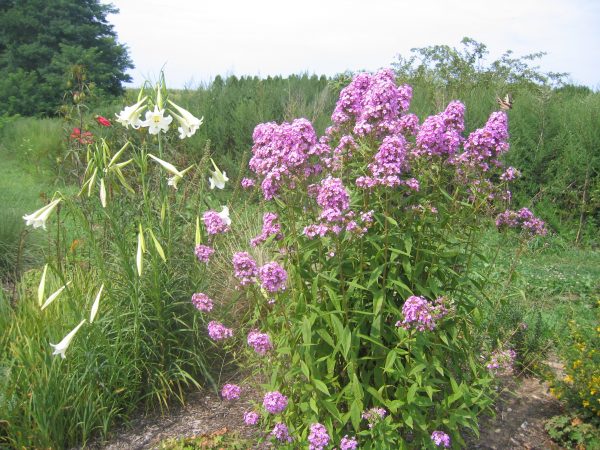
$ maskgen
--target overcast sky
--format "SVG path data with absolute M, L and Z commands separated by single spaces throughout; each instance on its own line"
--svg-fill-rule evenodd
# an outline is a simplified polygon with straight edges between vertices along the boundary
M 487 45 L 490 52 L 488 60 L 493 60 L 510 48 L 518 56 L 540 51 L 548 52 L 539 64 L 544 71 L 569 72 L 574 83 L 600 89 L 600 0 L 434 0 L 299 0 L 295 1 L 275 0 L 234 1 L 228 0 L 105 0 L 120 9 L 120 14 L 109 16 L 121 43 L 128 45 L 135 68 L 130 72 L 137 87 L 146 79 L 154 80 L 163 65 L 168 85 L 172 87 L 194 87 L 219 75 L 285 75 L 301 73 L 333 75 L 346 70 L 373 70 L 390 66 L 398 54 L 409 56 L 411 48 L 442 44 L 458 47 L 462 38 L 467 36 Z

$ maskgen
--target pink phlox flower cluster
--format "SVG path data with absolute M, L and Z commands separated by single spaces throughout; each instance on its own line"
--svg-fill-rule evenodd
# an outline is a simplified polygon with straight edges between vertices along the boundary
M 243 189 L 249 189 L 255 186 L 255 181 L 254 179 L 246 178 L 246 177 L 242 179 L 240 184 Z
M 515 179 L 521 176 L 521 172 L 517 169 L 513 167 L 508 167 L 502 175 L 501 173 L 500 179 L 503 181 L 510 181 Z
M 346 435 L 341 439 L 340 444 L 340 450 L 356 450 L 358 447 L 358 443 L 355 437 L 350 437 L 350 438 Z
M 408 110 L 412 96 L 412 89 L 409 85 L 397 86 L 394 72 L 390 69 L 384 69 L 372 75 L 364 73 L 358 75 L 341 91 L 340 96 L 332 116 L 332 120 L 335 129 L 339 129 L 343 126 L 349 125 L 356 136 L 364 136 L 376 131 L 382 134 L 392 133 L 402 129 L 406 129 L 407 122 L 400 122 L 402 113 Z
M 229 400 L 239 399 L 241 393 L 241 389 L 238 385 L 232 384 L 225 384 L 222 389 L 221 394 L 224 399 Z
M 402 327 L 406 329 L 414 328 L 419 331 L 432 330 L 436 327 L 436 322 L 447 314 L 448 311 L 444 304 L 444 297 L 437 299 L 435 303 L 428 302 L 424 297 L 418 296 L 410 296 L 405 302 L 402 308 L 403 320 L 396 323 L 396 327 Z
M 195 248 L 195 254 L 198 260 L 198 261 L 208 263 L 210 259 L 210 257 L 214 254 L 215 250 L 212 248 L 208 246 L 202 244 L 198 244 Z
M 277 262 L 270 262 L 258 268 L 258 277 L 260 278 L 261 286 L 268 292 L 273 293 L 282 291 L 286 289 L 287 273 L 284 268 L 280 266 Z
M 384 419 L 388 412 L 383 408 L 371 408 L 371 409 L 364 411 L 361 416 L 364 419 L 368 421 L 368 426 L 371 430 L 375 424 Z
M 310 432 L 308 436 L 309 446 L 309 450 L 323 450 L 329 443 L 330 437 L 325 426 L 319 423 L 313 423 L 310 427 Z
M 271 433 L 271 435 L 275 437 L 278 441 L 283 442 L 292 442 L 292 439 L 289 433 L 288 427 L 283 423 L 279 422 L 280 423 L 276 423 Z
M 226 327 L 219 322 L 215 321 L 210 321 L 208 325 L 208 333 L 211 339 L 217 341 L 225 339 L 233 336 L 233 330 Z
M 253 330 L 248 334 L 247 338 L 247 342 L 257 353 L 261 355 L 265 355 L 268 351 L 272 350 L 273 346 L 271 341 L 269 335 L 265 333 L 261 333 L 255 330 Z
M 416 146 L 415 153 L 418 155 L 439 156 L 443 155 L 450 156 L 455 154 L 459 148 L 462 142 L 461 132 L 464 131 L 464 115 L 465 107 L 461 102 L 453 101 L 447 107 L 445 111 L 437 115 L 428 117 L 421 126 L 416 138 Z
M 318 191 L 317 198 L 317 204 L 324 210 L 330 209 L 342 212 L 347 209 L 348 210 L 350 197 L 345 187 L 344 187 L 341 179 L 329 176 L 321 181 Z
M 310 157 L 314 155 L 329 154 L 331 150 L 327 144 L 317 145 L 316 135 L 312 124 L 306 119 L 297 119 L 290 123 L 283 123 L 279 125 L 274 122 L 265 123 L 257 125 L 253 134 L 253 155 L 249 162 L 249 166 L 253 172 L 264 177 L 260 185 L 266 200 L 271 199 L 277 195 L 281 187 L 286 186 L 293 188 L 296 179 L 304 179 L 307 175 L 320 171 L 310 162 Z
M 213 302 L 206 294 L 202 293 L 194 293 L 191 300 L 194 306 L 199 310 L 205 312 L 210 312 L 213 308 Z
M 215 234 L 227 232 L 229 229 L 228 225 L 224 222 L 217 212 L 213 210 L 209 210 L 203 214 L 203 221 L 207 231 L 208 235 L 215 235 Z
M 508 119 L 506 113 L 502 111 L 496 111 L 491 114 L 484 127 L 473 131 L 468 137 L 464 145 L 465 151 L 456 157 L 455 163 L 481 169 L 484 172 L 490 170 L 490 166 L 500 166 L 501 164 L 497 158 L 509 149 L 508 138 Z
M 251 239 L 250 244 L 255 247 L 265 242 L 270 236 L 274 236 L 274 239 L 279 240 L 283 238 L 283 234 L 281 232 L 281 225 L 277 223 L 278 219 L 278 215 L 276 213 L 268 212 L 263 215 L 263 224 L 261 234 Z
M 246 252 L 238 252 L 233 255 L 232 261 L 234 270 L 234 276 L 239 280 L 241 285 L 243 286 L 254 283 L 258 274 L 257 262 Z
M 490 357 L 490 359 L 486 365 L 487 368 L 495 373 L 500 374 L 506 374 L 512 371 L 514 361 L 516 357 L 516 352 L 511 349 L 506 350 L 498 349 L 494 351 Z
M 277 391 L 266 392 L 263 399 L 263 405 L 266 411 L 272 414 L 277 414 L 282 412 L 287 407 L 288 403 L 288 398 L 284 395 Z
M 449 448 L 451 446 L 450 439 L 449 435 L 442 431 L 436 431 L 438 430 L 432 432 L 431 438 L 435 445 L 439 447 L 443 445 L 445 448 Z
M 544 221 L 538 218 L 527 208 L 523 208 L 518 211 L 507 210 L 496 217 L 496 226 L 500 229 L 507 227 L 508 228 L 520 228 L 533 236 L 537 235 L 542 236 L 547 235 L 547 230 Z
M 254 411 L 247 411 L 249 412 L 245 412 L 243 416 L 244 422 L 246 425 L 253 426 L 257 424 L 258 422 L 260 417 L 258 413 Z
M 391 135 L 385 137 L 377 152 L 368 167 L 372 176 L 362 176 L 356 179 L 356 184 L 358 188 L 372 188 L 379 185 L 381 186 L 394 187 L 404 184 L 399 175 L 408 170 L 407 151 L 407 143 L 405 138 L 401 135 Z
M 352 157 L 354 151 L 358 146 L 352 135 L 343 135 L 339 140 L 338 145 L 333 149 L 331 157 L 323 155 L 322 160 L 325 166 L 332 172 L 336 172 L 342 169 L 342 162 Z M 328 141 L 330 140 L 329 136 L 324 136 L 320 139 Z

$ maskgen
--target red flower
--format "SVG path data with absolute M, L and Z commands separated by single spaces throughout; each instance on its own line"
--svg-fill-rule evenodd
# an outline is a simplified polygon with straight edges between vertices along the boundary
M 70 136 L 70 139 L 83 145 L 93 144 L 93 134 L 88 131 L 84 131 L 83 134 L 79 128 L 73 128 L 73 130 Z
M 98 123 L 99 124 L 105 127 L 109 127 L 112 125 L 109 119 L 106 118 L 102 116 L 96 116 L 96 120 Z

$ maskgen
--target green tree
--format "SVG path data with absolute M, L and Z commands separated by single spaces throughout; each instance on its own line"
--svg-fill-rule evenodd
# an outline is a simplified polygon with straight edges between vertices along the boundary
M 55 114 L 62 100 L 72 68 L 76 65 L 84 68 L 88 81 L 94 84 L 97 93 L 112 96 L 122 95 L 123 91 L 122 83 L 132 80 L 124 71 L 133 67 L 125 45 L 118 44 L 113 26 L 107 21 L 107 15 L 119 12 L 112 4 L 101 4 L 99 0 L 0 0 L 0 114 L 43 115 Z

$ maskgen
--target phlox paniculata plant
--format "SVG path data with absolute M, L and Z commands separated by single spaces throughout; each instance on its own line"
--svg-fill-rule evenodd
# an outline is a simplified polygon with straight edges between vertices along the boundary
M 409 111 L 412 87 L 398 84 L 391 69 L 371 74 L 359 74 L 342 91 L 332 116 L 332 124 L 320 138 L 308 120 L 299 118 L 290 123 L 267 123 L 256 126 L 249 167 L 254 177 L 242 180 L 244 189 L 260 189 L 266 206 L 262 233 L 250 245 L 270 247 L 276 259 L 260 267 L 243 248 L 233 256 L 232 265 L 240 289 L 246 290 L 255 310 L 249 324 L 249 344 L 259 335 L 269 344 L 250 354 L 270 384 L 268 395 L 285 399 L 285 407 L 257 406 L 250 419 L 253 426 L 259 423 L 279 445 L 352 448 L 430 448 L 463 444 L 460 429 L 477 427 L 477 415 L 489 407 L 492 374 L 484 365 L 474 335 L 474 320 L 485 279 L 473 270 L 481 237 L 497 213 L 506 209 L 510 193 L 507 186 L 517 172 L 513 167 L 508 177 L 500 158 L 509 149 L 506 112 L 493 112 L 485 125 L 466 136 L 464 122 L 465 105 L 453 100 L 444 111 L 421 121 Z M 531 233 L 544 228 L 542 223 L 520 211 L 515 222 Z

